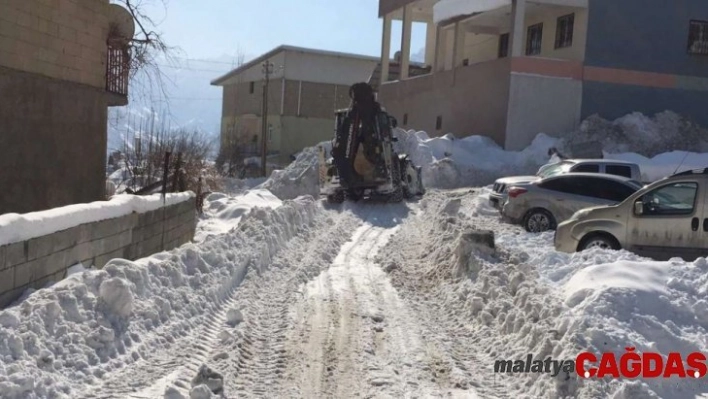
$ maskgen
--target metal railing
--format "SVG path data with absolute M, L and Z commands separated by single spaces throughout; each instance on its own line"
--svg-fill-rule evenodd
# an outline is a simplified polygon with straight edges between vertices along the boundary
M 109 43 L 107 45 L 108 52 L 107 59 L 106 84 L 106 91 L 123 96 L 128 96 L 128 90 L 130 63 L 130 56 L 129 47 L 125 45 L 118 45 Z

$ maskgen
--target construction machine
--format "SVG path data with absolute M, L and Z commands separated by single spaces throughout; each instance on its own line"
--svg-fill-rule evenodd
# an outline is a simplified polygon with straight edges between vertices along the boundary
M 335 135 L 329 155 L 323 145 L 319 147 L 319 162 L 320 192 L 331 203 L 341 203 L 346 200 L 355 201 L 363 199 L 388 202 L 398 202 L 425 194 L 421 167 L 413 164 L 406 154 L 400 154 L 395 151 L 393 143 L 399 140 L 392 134 L 397 122 L 376 101 L 372 87 L 366 83 L 357 83 L 350 87 L 351 104 L 349 108 L 335 111 Z

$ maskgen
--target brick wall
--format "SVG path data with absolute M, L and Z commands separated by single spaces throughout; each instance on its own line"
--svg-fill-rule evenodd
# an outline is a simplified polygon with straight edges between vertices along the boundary
M 48 77 L 80 83 L 100 88 L 105 87 L 106 47 L 109 25 L 107 18 L 109 0 L 4 0 L 0 2 L 0 66 L 43 75 Z
M 0 246 L 0 308 L 6 306 L 17 298 L 28 288 L 40 289 L 50 281 L 59 281 L 65 277 L 68 268 L 80 262 L 87 267 L 91 265 L 101 269 L 109 260 L 116 258 L 135 260 L 166 250 L 172 249 L 192 240 L 196 227 L 195 197 L 186 201 L 145 213 L 134 213 L 116 218 L 80 225 L 48 235 L 3 246 Z

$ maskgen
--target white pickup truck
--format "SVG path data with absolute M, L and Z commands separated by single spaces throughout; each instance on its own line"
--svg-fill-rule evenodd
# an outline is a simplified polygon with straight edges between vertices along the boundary
M 501 209 L 506 201 L 507 197 L 507 189 L 515 184 L 528 183 L 543 178 L 568 173 L 603 173 L 626 177 L 641 183 L 641 172 L 638 165 L 630 162 L 607 159 L 568 159 L 559 162 L 542 166 L 535 176 L 519 176 L 507 177 L 496 180 L 493 186 L 493 190 L 489 199 L 491 205 L 497 209 Z

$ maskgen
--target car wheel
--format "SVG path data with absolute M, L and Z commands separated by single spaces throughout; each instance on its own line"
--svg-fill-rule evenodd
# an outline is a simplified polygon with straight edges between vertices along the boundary
M 534 209 L 529 211 L 524 219 L 524 226 L 527 231 L 533 233 L 538 233 L 547 231 L 555 229 L 556 226 L 554 217 L 550 212 L 544 209 Z
M 598 248 L 615 250 L 619 250 L 620 246 L 618 242 L 612 237 L 606 234 L 591 234 L 584 238 L 581 242 L 578 249 L 579 251 L 583 251 L 592 248 Z

